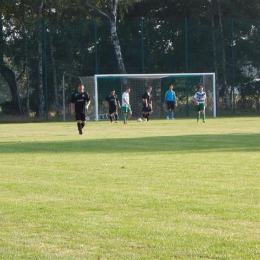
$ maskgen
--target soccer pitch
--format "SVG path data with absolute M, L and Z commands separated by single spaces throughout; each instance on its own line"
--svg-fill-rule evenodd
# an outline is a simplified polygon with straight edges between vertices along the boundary
M 87 122 L 83 137 L 78 134 L 75 122 L 55 123 L 0 124 L 0 259 L 117 259 L 121 260 L 158 259 L 260 259 L 260 118 L 256 117 L 209 118 L 205 123 L 196 123 L 196 119 L 156 120 L 140 123 L 135 120 L 130 121 L 127 127 L 121 121 L 117 124 L 108 121 Z

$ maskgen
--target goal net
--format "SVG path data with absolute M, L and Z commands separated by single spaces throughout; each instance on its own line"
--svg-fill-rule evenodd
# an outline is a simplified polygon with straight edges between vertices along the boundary
M 79 77 L 85 86 L 86 91 L 88 91 L 91 97 L 92 105 L 89 111 L 89 118 L 96 121 L 108 119 L 108 108 L 105 99 L 111 90 L 115 90 L 121 103 L 122 102 L 121 97 L 126 87 L 131 87 L 130 98 L 130 102 L 133 114 L 132 117 L 135 118 L 141 117 L 142 103 L 142 96 L 146 90 L 146 86 L 152 86 L 152 91 L 151 93 L 153 105 L 153 113 L 151 117 L 157 119 L 166 117 L 166 109 L 164 100 L 165 94 L 171 84 L 173 84 L 175 93 L 178 101 L 178 105 L 175 111 L 176 117 L 196 117 L 195 105 L 193 97 L 199 86 L 203 86 L 205 92 L 206 92 L 208 101 L 206 109 L 206 114 L 209 116 L 216 117 L 216 103 L 215 80 L 215 73 L 183 73 L 179 74 L 120 74 L 96 75 L 93 77 Z M 119 117 L 123 115 L 119 110 Z

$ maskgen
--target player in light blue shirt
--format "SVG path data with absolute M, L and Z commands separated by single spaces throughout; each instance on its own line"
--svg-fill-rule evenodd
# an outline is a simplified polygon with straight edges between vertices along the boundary
M 165 99 L 167 110 L 166 118 L 167 120 L 169 119 L 174 120 L 174 110 L 177 104 L 177 101 L 175 93 L 173 90 L 174 85 L 170 85 L 168 90 L 166 91 L 165 95 Z

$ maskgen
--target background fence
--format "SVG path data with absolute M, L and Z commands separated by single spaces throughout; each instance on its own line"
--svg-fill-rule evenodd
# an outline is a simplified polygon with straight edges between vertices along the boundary
M 217 87 L 217 115 L 232 115 L 259 114 L 260 82 L 258 81 L 260 65 L 260 25 L 259 21 L 230 19 L 222 21 L 222 30 L 217 24 L 213 26 L 211 22 L 207 20 L 196 21 L 184 18 L 176 20 L 139 19 L 122 21 L 118 22 L 117 30 L 124 62 L 127 73 L 172 73 L 215 72 Z M 20 98 L 23 115 L 33 117 L 39 115 L 39 83 L 43 82 L 44 113 L 46 117 L 62 120 L 63 106 L 65 98 L 66 113 L 69 113 L 69 99 L 72 92 L 76 89 L 80 76 L 92 76 L 96 74 L 119 74 L 114 47 L 111 41 L 109 24 L 105 22 L 76 19 L 70 22 L 54 23 L 43 18 L 40 23 L 36 21 L 24 35 L 20 35 L 6 26 L 4 32 L 5 41 L 4 58 L 6 65 L 14 71 L 17 82 L 17 91 Z M 5 79 L 0 75 L 0 102 L 2 119 L 12 114 L 12 93 Z M 188 112 L 184 110 L 179 116 L 187 116 Z M 39 78 L 39 69 L 43 72 Z M 163 92 L 167 91 L 167 86 L 164 87 Z M 89 86 L 85 86 L 87 91 Z

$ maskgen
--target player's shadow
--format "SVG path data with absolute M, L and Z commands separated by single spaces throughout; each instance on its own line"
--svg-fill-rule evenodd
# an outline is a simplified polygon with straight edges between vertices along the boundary
M 2 143 L 0 149 L 0 154 L 3 153 L 59 153 L 63 154 L 70 153 L 111 153 L 140 153 L 138 152 L 152 153 L 169 152 L 169 154 L 176 153 L 191 153 L 204 151 L 209 152 L 245 152 L 260 151 L 260 134 L 233 134 L 217 135 L 196 135 L 174 136 L 158 136 L 135 138 L 131 137 L 127 138 L 111 138 L 111 137 L 104 139 L 86 139 L 64 141 L 42 142 L 28 142 L 18 141 Z

